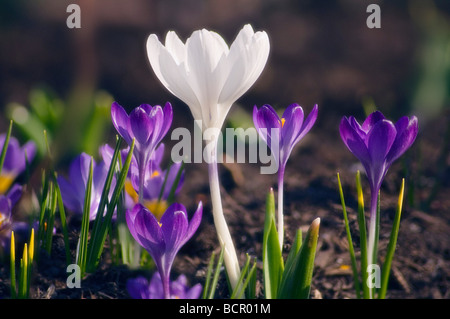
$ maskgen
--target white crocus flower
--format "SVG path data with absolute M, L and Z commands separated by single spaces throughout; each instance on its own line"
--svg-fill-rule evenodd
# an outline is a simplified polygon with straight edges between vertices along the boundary
M 250 25 L 245 25 L 239 33 L 230 48 L 219 34 L 204 29 L 195 31 L 184 44 L 174 31 L 167 32 L 164 46 L 155 34 L 150 35 L 147 42 L 147 52 L 150 63 L 157 77 L 169 91 L 188 105 L 195 120 L 202 120 L 203 128 L 221 128 L 229 110 L 234 102 L 246 92 L 254 83 L 261 73 L 267 61 L 270 47 L 268 36 L 265 32 L 261 31 L 255 33 Z
M 250 25 L 245 25 L 241 30 L 230 47 L 219 34 L 205 29 L 195 31 L 184 44 L 174 31 L 167 32 L 164 46 L 155 34 L 150 35 L 147 41 L 147 52 L 150 63 L 157 77 L 170 92 L 188 105 L 196 122 L 200 121 L 203 132 L 212 129 L 219 133 L 226 117 L 233 103 L 251 87 L 260 75 L 267 61 L 270 48 L 269 40 L 266 32 L 260 31 L 256 33 Z M 224 250 L 224 260 L 230 282 L 233 288 L 237 286 L 240 274 L 239 264 L 232 239 L 225 219 L 223 215 L 217 166 L 217 145 L 219 134 L 215 134 L 208 146 L 209 156 L 209 178 L 214 220 L 219 240 Z

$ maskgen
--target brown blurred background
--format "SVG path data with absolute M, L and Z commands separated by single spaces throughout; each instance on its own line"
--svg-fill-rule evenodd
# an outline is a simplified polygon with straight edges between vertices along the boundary
M 300 103 L 308 112 L 316 102 L 322 111 L 318 124 L 330 125 L 329 118 L 337 127 L 340 116 L 353 114 L 360 118 L 375 106 L 392 119 L 413 113 L 422 117 L 421 128 L 431 118 L 444 114 L 450 103 L 450 1 L 425 0 L 373 1 L 339 0 L 332 1 L 252 0 L 175 1 L 137 0 L 122 1 L 116 0 L 3 0 L 0 5 L 0 103 L 5 115 L 0 118 L 3 132 L 10 118 L 26 120 L 35 88 L 42 89 L 64 105 L 53 113 L 62 114 L 47 130 L 54 135 L 65 135 L 62 154 L 86 150 L 84 146 L 73 147 L 82 136 L 86 120 L 92 118 L 92 109 L 99 91 L 103 92 L 103 118 L 108 118 L 108 105 L 113 98 L 129 109 L 142 103 L 157 104 L 171 101 L 176 109 L 174 121 L 181 123 L 190 116 L 187 107 L 170 94 L 155 77 L 146 57 L 145 43 L 149 34 L 156 33 L 162 40 L 168 30 L 175 30 L 184 41 L 196 29 L 205 28 L 217 31 L 230 43 L 244 24 L 251 23 L 255 30 L 264 30 L 270 35 L 271 51 L 268 63 L 257 83 L 238 101 L 244 110 L 250 111 L 254 104 L 260 105 L 266 103 L 282 109 L 294 102 Z M 366 7 L 373 2 L 381 6 L 381 29 L 368 29 Z M 69 14 L 65 11 L 70 3 L 79 4 L 81 9 L 81 29 L 70 29 L 65 25 Z M 98 131 L 88 129 L 90 136 L 99 135 L 98 142 L 107 137 Z M 109 125 L 105 119 L 104 132 Z M 12 112 L 20 104 L 20 111 Z

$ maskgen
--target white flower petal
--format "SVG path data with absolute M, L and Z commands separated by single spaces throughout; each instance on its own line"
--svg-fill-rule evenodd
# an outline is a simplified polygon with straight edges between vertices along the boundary
M 260 75 L 267 61 L 270 49 L 270 45 L 268 37 L 265 32 L 257 32 L 249 39 L 250 30 L 244 27 L 231 47 L 228 60 L 230 71 L 226 82 L 225 82 L 219 97 L 219 103 L 227 104 L 232 103 L 245 93 L 254 83 Z M 244 40 L 249 42 L 244 44 Z
M 148 39 L 147 44 L 147 52 L 150 63 L 157 77 L 169 91 L 183 101 L 189 106 L 194 117 L 194 119 L 201 119 L 200 104 L 195 93 L 187 81 L 186 69 L 183 61 L 179 66 L 173 57 L 170 53 L 159 41 L 155 35 L 151 35 Z
M 166 35 L 165 46 L 161 44 L 155 35 L 151 35 L 147 42 L 147 49 L 150 63 L 157 77 L 167 89 L 189 106 L 195 119 L 203 120 L 204 128 L 215 127 L 221 127 L 227 114 L 233 103 L 249 89 L 260 75 L 267 61 L 270 48 L 269 39 L 265 32 L 254 32 L 252 26 L 248 24 L 241 29 L 230 48 L 221 36 L 215 32 L 204 29 L 194 31 L 184 44 L 172 30 Z
M 217 115 L 217 101 L 223 84 L 222 73 L 214 72 L 217 68 L 222 69 L 222 66 L 218 67 L 219 61 L 223 61 L 222 57 L 226 56 L 228 52 L 228 48 L 225 42 L 217 33 L 204 30 L 195 31 L 186 42 L 187 54 L 187 65 L 188 71 L 187 73 L 188 81 L 192 87 L 200 103 L 202 110 L 203 120 L 207 126 L 212 121 L 214 122 Z
M 186 61 L 186 48 L 185 44 L 181 41 L 177 34 L 173 31 L 169 31 L 166 36 L 165 42 L 165 46 L 166 48 L 170 53 L 178 65 Z

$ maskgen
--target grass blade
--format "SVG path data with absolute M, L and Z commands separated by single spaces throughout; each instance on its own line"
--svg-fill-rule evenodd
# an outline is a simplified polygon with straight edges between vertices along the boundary
M 133 153 L 135 140 L 134 142 L 134 138 L 125 162 L 115 186 L 109 205 L 107 206 L 107 210 L 106 214 L 102 220 L 100 225 L 98 231 L 92 234 L 93 240 L 91 249 L 93 250 L 89 252 L 90 259 L 88 263 L 90 272 L 91 271 L 96 268 L 101 256 L 108 231 L 112 218 L 114 212 L 125 185 L 126 178 L 130 167 Z
M 238 284 L 232 292 L 230 299 L 241 299 L 245 291 L 245 289 L 248 283 L 248 279 L 249 275 L 247 275 L 247 278 L 244 282 L 244 278 L 248 271 L 251 259 L 249 255 L 247 253 L 247 257 L 246 262 L 241 272 L 240 277 L 238 281 Z M 256 261 L 254 265 L 255 267 L 256 265 Z
M 92 188 L 93 170 L 93 160 L 91 157 L 91 161 L 90 165 L 88 178 L 86 186 L 85 197 L 82 219 L 82 223 L 81 228 L 79 242 L 79 248 L 77 260 L 77 263 L 80 268 L 82 278 L 86 271 L 87 253 L 88 244 L 89 226 L 90 211 L 91 195 Z
M 251 299 L 255 299 L 256 297 L 256 292 L 257 276 L 256 269 L 257 263 L 255 257 L 254 263 L 247 277 L 247 283 L 243 286 L 247 287 L 246 294 L 246 298 Z
M 50 255 L 51 253 L 51 249 L 53 234 L 55 216 L 57 200 L 53 182 L 50 182 L 49 191 L 49 206 L 50 206 L 47 211 L 48 212 L 46 226 L 44 230 L 45 230 L 45 248 L 48 254 Z
M 215 252 L 212 253 L 210 261 L 208 265 L 205 284 L 202 296 L 202 299 L 213 299 L 218 281 L 220 273 L 220 270 L 223 264 L 224 254 L 224 249 L 222 248 L 218 258 L 218 260 L 215 268 L 213 277 L 211 283 L 212 269 L 214 268 L 215 256 Z
M 27 282 L 28 274 L 28 254 L 27 243 L 25 243 L 24 246 L 23 252 L 23 256 L 21 262 L 21 270 L 19 286 L 19 292 L 20 290 L 19 297 L 20 299 L 24 299 L 27 297 L 27 293 L 28 281 Z
M 359 277 L 357 268 L 357 264 L 355 255 L 354 250 L 352 238 L 350 230 L 348 218 L 346 208 L 345 200 L 341 183 L 339 172 L 337 175 L 339 192 L 343 211 L 344 221 L 347 238 L 348 243 L 351 262 L 353 275 L 353 279 L 357 298 L 359 299 L 361 298 L 360 285 Z
M 68 233 L 66 216 L 64 206 L 62 199 L 61 193 L 58 182 L 57 181 L 57 175 L 55 171 L 54 173 L 54 181 L 55 189 L 60 217 L 62 230 L 63 234 L 64 244 L 65 245 L 66 263 L 67 265 L 71 264 L 71 256 L 69 240 Z
M 174 182 L 171 188 L 167 201 L 169 204 L 174 202 L 175 197 L 175 193 L 181 178 L 182 174 L 184 170 L 184 163 L 182 160 L 180 167 L 178 171 Z M 162 190 L 164 190 L 166 181 L 165 180 Z M 168 172 L 170 168 L 171 167 L 169 167 Z
M 215 252 L 213 251 L 211 255 L 210 261 L 209 261 L 206 274 L 204 288 L 203 287 L 202 299 L 206 299 L 206 298 L 208 294 L 212 273 L 212 270 L 214 265 L 215 259 Z
M 401 214 L 402 210 L 404 193 L 405 183 L 405 179 L 402 179 L 401 189 L 398 200 L 398 204 L 394 221 L 392 228 L 389 242 L 388 246 L 385 261 L 382 270 L 381 281 L 381 285 L 378 298 L 384 299 L 386 295 L 389 278 L 393 257 L 395 252 L 398 235 L 400 224 Z
M 99 230 L 101 222 L 104 217 L 104 211 L 106 206 L 108 202 L 108 197 L 110 190 L 111 185 L 114 177 L 117 162 L 120 156 L 120 147 L 122 139 L 120 137 L 116 137 L 116 145 L 114 151 L 108 171 L 104 186 L 102 192 L 97 211 L 96 217 L 93 224 L 92 231 L 93 234 L 97 234 Z

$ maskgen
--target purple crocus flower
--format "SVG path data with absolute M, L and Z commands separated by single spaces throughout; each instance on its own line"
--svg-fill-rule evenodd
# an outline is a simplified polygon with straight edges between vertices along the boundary
M 18 176 L 26 169 L 27 162 L 31 163 L 34 158 L 36 154 L 36 146 L 34 142 L 30 141 L 26 143 L 21 147 L 19 142 L 14 136 L 10 136 L 9 142 L 0 176 L 0 194 L 5 194 L 10 187 Z M 0 134 L 0 151 L 3 147 L 5 142 L 6 134 Z
M 310 130 L 316 121 L 318 113 L 318 106 L 315 105 L 305 121 L 304 116 L 304 112 L 301 106 L 295 103 L 288 106 L 280 118 L 272 106 L 265 104 L 258 110 L 257 105 L 254 106 L 253 115 L 253 122 L 260 136 L 271 149 L 273 155 L 278 165 L 278 230 L 280 247 L 283 246 L 284 231 L 283 220 L 283 183 L 286 164 L 291 153 L 294 147 Z
M 348 148 L 361 162 L 367 174 L 372 192 L 377 194 L 383 180 L 389 168 L 395 160 L 399 158 L 413 143 L 418 133 L 418 122 L 417 117 L 413 116 L 409 118 L 405 116 L 399 119 L 395 124 L 385 118 L 381 112 L 375 111 L 368 116 L 361 126 L 353 116 L 342 118 L 340 126 L 340 134 L 343 141 Z
M 136 278 L 127 280 L 127 290 L 132 299 L 165 299 L 163 285 L 159 272 L 153 274 L 150 282 L 144 277 L 140 276 Z M 169 285 L 170 287 L 170 299 L 198 299 L 202 290 L 201 284 L 197 284 L 190 288 L 187 285 L 187 280 L 186 276 L 182 274 L 175 281 L 171 281 Z
M 133 138 L 135 140 L 134 153 L 137 162 L 138 170 L 141 175 L 139 188 L 140 190 L 144 187 L 145 171 L 154 151 L 163 138 L 167 133 L 171 125 L 173 117 L 172 107 L 170 103 L 166 103 L 163 109 L 159 104 L 153 107 L 147 104 L 143 104 L 133 109 L 129 115 L 126 112 L 116 101 L 111 105 L 111 115 L 113 124 L 118 132 L 127 143 L 131 146 Z
M 11 188 L 6 195 L 0 195 L 0 244 L 3 249 L 7 250 L 9 246 L 8 245 L 11 235 L 11 231 L 17 227 L 21 229 L 25 223 L 17 222 L 13 222 L 12 215 L 12 210 L 13 208 L 19 200 L 22 194 L 22 186 L 18 184 L 14 184 Z
M 60 188 L 63 202 L 68 209 L 74 213 L 83 214 L 85 195 L 91 161 L 91 156 L 85 153 L 82 153 L 74 159 L 69 168 L 69 174 L 68 179 L 62 176 L 58 176 L 57 180 Z M 108 167 L 103 160 L 96 163 L 93 159 L 93 170 L 90 209 L 90 220 L 95 220 L 104 185 L 106 181 L 108 171 Z M 113 185 L 110 192 L 114 189 Z
M 400 157 L 414 142 L 418 133 L 418 121 L 417 117 L 413 116 L 409 118 L 405 116 L 400 118 L 395 124 L 385 118 L 381 112 L 375 111 L 368 116 L 361 126 L 353 116 L 342 118 L 340 125 L 340 134 L 343 141 L 348 148 L 361 162 L 365 170 L 369 181 L 371 192 L 371 198 L 368 247 L 369 251 L 369 264 L 371 264 L 373 254 L 371 253 L 374 249 L 377 207 L 378 195 L 383 180 L 388 170 L 394 161 Z
M 202 203 L 200 202 L 197 209 L 189 223 L 186 209 L 182 204 L 174 203 L 168 208 L 159 221 L 147 208 L 139 203 L 134 206 L 132 210 L 127 210 L 126 215 L 127 224 L 131 234 L 138 243 L 149 252 L 155 262 L 163 282 L 164 294 L 166 299 L 170 298 L 169 280 L 171 268 L 176 255 L 180 249 L 194 234 L 200 224 L 202 216 Z
M 293 104 L 289 105 L 280 118 L 272 106 L 265 104 L 259 110 L 255 105 L 253 112 L 253 119 L 255 127 L 260 135 L 270 148 L 274 145 L 273 154 L 279 165 L 279 170 L 284 171 L 287 161 L 295 145 L 307 134 L 314 124 L 317 118 L 318 110 L 318 106 L 315 105 L 308 117 L 304 121 L 304 112 L 302 107 L 297 104 Z

